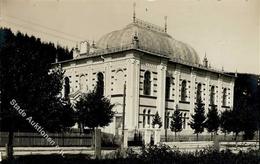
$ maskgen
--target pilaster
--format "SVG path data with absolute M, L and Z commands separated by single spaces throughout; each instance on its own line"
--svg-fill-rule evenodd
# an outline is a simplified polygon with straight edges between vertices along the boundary
M 130 129 L 129 130 L 133 129 L 138 126 L 139 105 L 139 83 L 140 71 L 139 67 L 140 63 L 140 60 L 135 58 L 130 58 L 132 59 L 128 59 L 127 68 L 126 95 L 126 120 L 128 120 L 128 122 L 126 124 L 126 128 Z
M 218 112 L 220 112 L 222 108 L 222 101 L 221 101 L 223 97 L 222 94 L 223 94 L 222 91 L 223 93 L 222 85 L 223 87 L 222 82 L 222 77 L 223 76 L 219 75 L 218 80 L 218 89 L 217 100 L 218 98 L 217 102 L 218 100 L 217 104 L 217 108 Z
M 231 83 L 230 84 L 230 107 L 233 108 L 234 104 L 234 85 L 235 79 L 233 78 Z
M 210 84 L 209 85 L 210 81 L 208 75 L 206 75 L 205 80 L 205 101 L 202 102 L 205 104 L 204 108 L 205 106 L 205 110 L 209 108 L 209 102 L 210 104 L 209 100 L 210 102 L 210 95 L 209 94 L 210 90 L 209 92 L 210 88 L 209 86 Z
M 195 106 L 195 98 L 196 92 L 195 87 L 196 83 L 195 85 L 196 77 L 196 75 L 193 70 L 193 68 L 191 68 L 191 82 L 190 87 L 191 85 L 190 91 L 191 89 L 190 94 L 191 92 L 190 97 L 190 114 L 192 110 L 193 113 Z
M 104 63 L 105 65 L 105 75 L 104 73 L 105 79 L 105 94 L 110 100 L 111 98 L 111 62 Z
M 74 63 L 71 64 L 72 70 L 72 72 L 70 80 L 71 81 L 70 85 L 71 91 L 70 89 L 70 93 L 72 93 L 76 91 L 76 74 L 77 74 L 75 66 L 77 65 Z
M 157 66 L 158 78 L 158 85 L 157 102 L 157 110 L 159 114 L 162 119 L 162 127 L 164 130 L 165 122 L 165 85 L 167 64 L 167 61 L 162 59 L 160 65 Z
M 179 102 L 180 99 L 179 98 L 180 90 L 179 92 L 180 88 L 179 85 L 180 87 L 180 71 L 176 66 L 175 72 L 174 70 L 175 85 L 174 96 L 174 100 L 176 100 L 174 106 L 176 106 Z

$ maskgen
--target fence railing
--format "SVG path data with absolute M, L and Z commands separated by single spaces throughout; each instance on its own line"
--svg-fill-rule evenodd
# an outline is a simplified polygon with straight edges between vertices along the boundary
M 49 137 L 53 139 L 55 141 L 55 145 L 62 146 L 91 146 L 92 144 L 92 138 L 91 134 L 87 134 L 76 132 L 72 132 L 74 133 L 48 133 Z M 49 142 L 43 137 L 39 134 L 37 133 L 17 132 L 14 135 L 13 145 L 16 146 L 51 146 Z M 8 133 L 6 132 L 0 132 L 0 145 L 1 147 L 5 146 L 8 142 Z

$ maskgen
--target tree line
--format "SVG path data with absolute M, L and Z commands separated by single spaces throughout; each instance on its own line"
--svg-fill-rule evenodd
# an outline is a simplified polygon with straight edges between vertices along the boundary
M 189 123 L 190 127 L 194 130 L 194 134 L 196 134 L 198 140 L 198 135 L 206 129 L 208 133 L 211 133 L 211 135 L 217 135 L 218 131 L 221 131 L 224 135 L 232 133 L 234 134 L 234 140 L 237 140 L 238 135 L 242 132 L 244 140 L 253 139 L 256 131 L 260 129 L 260 108 L 259 103 L 260 101 L 259 76 L 247 75 L 238 75 L 235 81 L 234 106 L 219 113 L 216 106 L 212 104 L 206 115 L 204 105 L 200 99 L 195 106 L 194 112 L 191 116 L 191 120 Z M 182 131 L 182 116 L 180 111 L 176 108 L 171 118 L 171 130 L 176 133 Z
M 212 105 L 211 104 L 207 114 L 205 111 L 205 107 L 201 99 L 198 100 L 195 107 L 194 112 L 191 116 L 191 121 L 187 124 L 193 129 L 198 141 L 198 135 L 206 131 L 211 134 L 211 139 L 221 131 L 224 135 L 232 133 L 234 136 L 234 140 L 237 140 L 238 135 L 242 133 L 243 139 L 248 140 L 253 139 L 256 131 L 260 130 L 260 105 L 259 107 L 260 99 L 260 79 L 259 75 L 243 74 L 238 74 L 235 79 L 234 98 L 234 106 L 226 109 L 226 110 L 219 112 L 216 105 Z M 182 131 L 184 122 L 181 110 L 180 111 L 176 105 L 174 112 L 170 118 L 170 127 L 171 131 L 175 133 L 175 140 L 177 133 Z M 161 119 L 157 112 L 152 123 L 153 127 L 156 124 L 162 125 Z
M 82 96 L 81 98 L 74 108 L 70 102 L 61 96 L 61 92 L 63 85 L 63 79 L 64 71 L 59 68 L 54 68 L 52 64 L 56 61 L 66 60 L 72 58 L 72 50 L 69 50 L 58 45 L 56 46 L 52 43 L 45 43 L 38 38 L 17 32 L 15 35 L 10 29 L 0 28 L 0 114 L 0 131 L 4 131 L 8 132 L 7 154 L 8 158 L 13 159 L 13 146 L 14 132 L 20 131 L 23 132 L 36 132 L 36 129 L 32 126 L 17 111 L 18 105 L 28 117 L 32 117 L 34 121 L 42 127 L 47 132 L 57 132 L 64 133 L 70 131 L 71 127 L 77 122 L 84 127 L 88 127 L 92 129 L 95 127 L 102 127 L 107 125 L 112 121 L 113 115 L 112 110 L 113 106 L 107 98 L 100 94 L 100 87 L 97 85 L 95 90 L 88 94 Z M 10 103 L 14 99 L 16 103 L 15 106 Z
M 95 89 L 91 92 L 83 95 L 73 108 L 69 101 L 62 98 L 60 94 L 63 86 L 63 78 L 64 72 L 58 68 L 53 68 L 52 64 L 58 56 L 58 61 L 72 59 L 72 51 L 60 46 L 56 46 L 52 43 L 44 43 L 39 39 L 19 32 L 15 34 L 9 29 L 0 29 L 0 30 L 0 119 L 0 130 L 9 132 L 8 147 L 8 155 L 12 156 L 13 137 L 15 131 L 23 131 L 34 132 L 35 130 L 15 111 L 10 103 L 11 100 L 15 99 L 17 103 L 23 108 L 27 115 L 31 116 L 48 132 L 67 132 L 77 122 L 82 130 L 86 127 L 93 129 L 96 127 L 103 127 L 108 125 L 112 120 L 114 113 L 112 112 L 113 104 L 101 94 L 102 87 L 98 81 Z M 253 137 L 255 131 L 259 128 L 260 116 L 258 111 L 259 107 L 259 87 L 252 95 L 248 88 L 246 93 L 244 88 L 235 88 L 235 96 L 237 96 L 233 109 L 219 113 L 213 105 L 206 116 L 203 102 L 198 102 L 191 118 L 190 126 L 194 129 L 194 133 L 198 135 L 206 128 L 209 133 L 216 134 L 220 129 L 224 134 L 233 132 L 236 136 L 242 132 L 245 139 L 249 139 Z M 170 126 L 172 131 L 176 134 L 182 130 L 182 120 L 180 110 L 176 109 L 173 114 Z M 158 124 L 160 128 L 162 125 L 160 116 L 157 111 L 153 120 L 152 125 Z M 239 82 L 243 83 L 245 80 L 243 79 Z

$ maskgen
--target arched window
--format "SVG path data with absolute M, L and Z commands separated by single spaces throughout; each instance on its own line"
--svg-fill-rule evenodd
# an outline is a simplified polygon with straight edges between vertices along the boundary
M 85 76 L 83 75 L 81 75 L 79 81 L 79 89 L 83 92 L 87 91 L 86 90 L 86 86 L 85 82 L 86 84 Z
M 68 77 L 65 77 L 64 80 L 64 98 L 67 99 L 69 98 L 70 90 L 70 81 Z
M 183 79 L 181 86 L 181 101 L 186 101 L 187 95 L 187 82 L 184 80 Z
M 96 90 L 97 88 L 97 93 L 101 94 L 99 95 L 104 95 L 104 77 L 103 73 L 99 72 L 97 75 L 97 84 L 96 88 L 97 86 Z
M 151 73 L 148 71 L 146 71 L 144 75 L 144 95 L 150 95 L 151 93 Z
M 114 85 L 113 89 L 115 94 L 123 94 L 124 90 L 124 87 L 125 79 L 123 70 L 118 70 L 115 75 L 114 83 L 113 87 Z
M 228 105 L 226 104 L 227 96 L 227 89 L 225 87 L 223 90 L 223 100 L 222 105 L 224 106 Z
M 202 102 L 202 95 L 201 97 L 202 90 L 201 92 L 202 86 L 200 82 L 197 86 L 197 95 L 196 93 L 197 99 L 197 103 L 200 99 Z
M 210 90 L 210 104 L 213 105 L 215 104 L 215 88 L 213 85 Z
M 170 77 L 166 77 L 166 83 L 165 94 L 165 98 L 168 99 L 170 98 L 170 94 L 171 82 L 171 78 Z
M 146 118 L 145 120 L 146 114 L 146 110 L 144 108 L 143 113 L 143 128 L 145 128 L 145 124 Z
M 152 111 L 148 110 L 147 118 L 148 116 L 147 120 L 147 124 L 150 125 L 150 112 Z

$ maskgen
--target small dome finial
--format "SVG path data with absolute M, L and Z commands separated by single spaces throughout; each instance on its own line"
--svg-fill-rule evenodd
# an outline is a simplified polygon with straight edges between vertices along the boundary
M 209 67 L 208 62 L 207 56 L 205 51 L 205 57 L 204 55 L 203 63 L 204 67 L 207 67 L 205 68 Z
M 136 4 L 134 1 L 133 6 L 133 21 L 135 24 L 136 14 L 136 10 L 135 12 Z
M 165 23 L 165 33 L 167 33 L 167 16 L 164 17 Z

